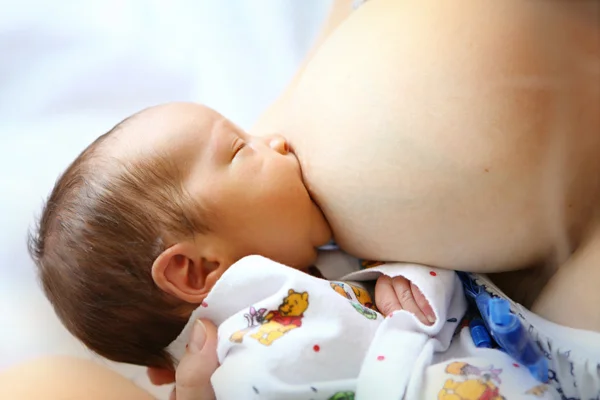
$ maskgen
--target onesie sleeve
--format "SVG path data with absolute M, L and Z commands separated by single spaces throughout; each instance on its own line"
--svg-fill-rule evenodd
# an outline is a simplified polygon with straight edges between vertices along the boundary
M 452 334 L 458 321 L 462 318 L 466 309 L 466 301 L 460 280 L 454 271 L 423 266 L 415 264 L 399 263 L 381 263 L 373 267 L 346 275 L 343 279 L 356 281 L 375 280 L 382 274 L 392 277 L 402 276 L 417 286 L 431 305 L 436 317 L 436 321 L 431 327 L 421 323 L 409 312 L 402 310 L 397 311 L 411 316 L 407 319 L 413 318 L 418 324 L 413 328 L 432 336 Z M 442 330 L 449 330 L 449 333 L 443 333 Z M 446 336 L 445 341 L 450 340 Z
M 435 354 L 445 352 L 449 347 L 454 333 L 466 310 L 466 300 L 464 296 L 461 283 L 454 271 L 442 270 L 419 265 L 398 263 L 388 263 L 374 266 L 368 269 L 347 275 L 344 279 L 361 280 L 373 280 L 384 274 L 391 277 L 402 276 L 409 280 L 421 290 L 429 302 L 436 315 L 436 322 L 431 326 L 423 324 L 410 312 L 403 310 L 395 311 L 386 317 L 379 327 L 364 360 L 357 382 L 356 397 L 361 398 L 393 399 L 408 398 L 413 399 L 418 394 L 423 381 L 425 371 L 431 364 Z

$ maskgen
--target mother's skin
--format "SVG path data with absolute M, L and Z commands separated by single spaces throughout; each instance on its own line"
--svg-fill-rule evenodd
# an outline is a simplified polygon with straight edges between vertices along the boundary
M 546 318 L 567 325 L 600 331 L 600 315 L 592 305 L 600 301 L 596 290 L 600 269 L 591 263 L 572 263 L 569 256 L 600 246 L 597 212 L 600 208 L 600 22 L 598 2 L 540 1 L 417 1 L 375 0 L 362 7 L 334 32 L 312 60 L 288 97 L 284 116 L 275 124 L 259 126 L 257 131 L 279 130 L 289 139 L 301 162 L 308 187 L 332 226 L 340 246 L 362 258 L 415 262 L 446 268 L 485 272 L 498 272 L 537 266 L 535 274 L 511 275 L 510 283 L 529 277 L 511 296 L 531 307 Z M 579 292 L 585 292 L 585 300 L 571 295 L 574 274 L 588 277 L 577 283 Z M 559 267 L 548 286 L 556 296 L 549 296 L 544 286 Z

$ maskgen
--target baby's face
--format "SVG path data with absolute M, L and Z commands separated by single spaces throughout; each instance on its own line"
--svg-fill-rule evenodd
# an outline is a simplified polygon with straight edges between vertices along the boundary
M 303 182 L 299 163 L 295 155 L 291 152 L 285 139 L 279 136 L 259 137 L 249 135 L 222 116 L 209 108 L 189 103 L 172 103 L 145 110 L 131 119 L 109 144 L 107 151 L 118 158 L 133 161 L 142 157 L 150 157 L 159 152 L 175 163 L 185 175 L 183 184 L 188 193 L 207 211 L 208 217 L 207 225 L 222 244 L 222 250 L 232 262 L 246 255 L 259 254 L 291 266 L 300 267 L 308 266 L 316 256 L 315 247 L 325 244 L 330 239 L 331 231 L 321 212 L 311 199 Z

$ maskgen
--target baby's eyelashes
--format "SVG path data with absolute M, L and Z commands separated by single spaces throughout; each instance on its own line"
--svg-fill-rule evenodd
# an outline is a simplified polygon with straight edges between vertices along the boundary
M 240 138 L 241 139 L 236 140 L 233 153 L 232 159 L 236 157 L 239 152 L 246 146 L 246 142 L 244 140 Z

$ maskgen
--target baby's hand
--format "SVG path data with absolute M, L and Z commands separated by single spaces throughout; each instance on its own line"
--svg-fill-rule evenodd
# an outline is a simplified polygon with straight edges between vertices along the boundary
M 427 325 L 432 325 L 435 321 L 435 315 L 429 303 L 418 287 L 404 277 L 400 276 L 392 278 L 386 275 L 381 275 L 376 282 L 375 291 L 375 302 L 378 309 L 385 317 L 394 311 L 401 310 L 405 310 L 412 313 L 423 323 Z

